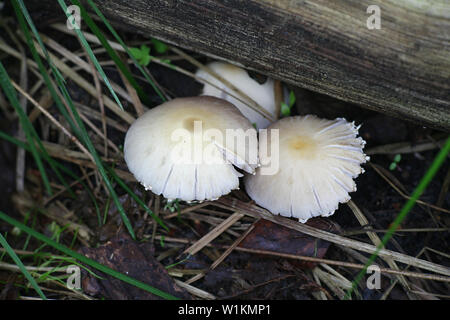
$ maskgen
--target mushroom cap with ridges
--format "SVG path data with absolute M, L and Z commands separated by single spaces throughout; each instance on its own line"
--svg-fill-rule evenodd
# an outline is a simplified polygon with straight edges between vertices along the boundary
M 356 191 L 356 185 L 353 179 L 363 172 L 361 165 L 369 159 L 363 152 L 365 142 L 361 137 L 357 137 L 358 127 L 342 118 L 333 120 L 321 119 L 312 115 L 282 118 L 268 127 L 268 141 L 267 150 L 271 150 L 271 143 L 277 143 L 271 140 L 270 129 L 279 129 L 279 167 L 275 174 L 271 175 L 261 174 L 262 168 L 258 168 L 255 175 L 250 175 L 245 178 L 245 188 L 250 197 L 259 205 L 276 214 L 284 216 L 298 218 L 300 222 L 306 222 L 310 217 L 332 215 L 340 203 L 350 200 L 349 192 Z M 259 156 L 261 163 L 267 163 L 269 157 L 261 152 L 261 144 Z
M 275 117 L 276 110 L 274 94 L 274 83 L 273 79 L 269 78 L 262 84 L 251 78 L 246 70 L 228 63 L 216 61 L 208 64 L 208 67 L 247 95 L 267 111 Z M 258 129 L 266 128 L 270 124 L 270 120 L 266 118 L 261 114 L 251 108 L 246 104 L 240 101 L 227 93 L 228 92 L 249 103 L 246 98 L 243 97 L 204 70 L 200 69 L 196 73 L 197 76 L 210 82 L 220 88 L 219 89 L 207 83 L 204 84 L 202 94 L 222 98 L 234 104 L 251 123 L 255 123 Z
M 242 176 L 233 166 L 233 162 L 237 166 L 249 172 L 254 172 L 258 161 L 247 162 L 249 149 L 257 156 L 257 142 L 247 144 L 243 147 L 236 144 L 231 146 L 225 138 L 227 129 L 234 129 L 251 132 L 256 136 L 256 131 L 248 120 L 230 103 L 224 100 L 212 97 L 203 96 L 188 98 L 177 98 L 149 110 L 136 120 L 131 126 L 126 134 L 124 146 L 124 157 L 129 169 L 140 183 L 156 194 L 162 194 L 165 198 L 172 199 L 176 198 L 187 201 L 215 199 L 239 187 L 238 177 Z M 177 153 L 180 146 L 184 147 L 188 146 L 192 153 L 188 161 L 181 161 Z M 211 129 L 223 134 L 224 139 L 210 139 L 204 133 Z M 201 122 L 202 135 L 197 134 L 194 127 Z M 196 142 L 200 143 L 200 150 L 192 147 Z M 182 132 L 182 137 L 173 134 L 178 132 Z M 194 158 L 200 154 L 202 158 Z

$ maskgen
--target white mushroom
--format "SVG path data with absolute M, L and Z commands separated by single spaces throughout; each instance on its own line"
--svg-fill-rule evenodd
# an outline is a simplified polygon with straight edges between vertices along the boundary
M 321 119 L 315 116 L 308 115 L 283 118 L 267 128 L 269 138 L 267 147 L 262 148 L 260 138 L 259 153 L 261 164 L 266 164 L 270 161 L 276 161 L 273 156 L 269 157 L 263 150 L 271 150 L 271 144 L 279 143 L 279 166 L 274 174 L 264 174 L 264 165 L 256 170 L 256 175 L 248 175 L 245 179 L 246 191 L 255 202 L 275 214 L 298 218 L 300 222 L 306 222 L 309 218 L 317 216 L 329 216 L 338 208 L 338 204 L 350 200 L 349 192 L 356 191 L 356 185 L 353 179 L 363 172 L 361 165 L 369 159 L 363 152 L 365 142 L 361 137 L 357 137 L 359 127 L 341 118 L 334 120 Z M 270 141 L 271 133 L 273 129 L 278 129 L 279 141 Z
M 239 186 L 238 178 L 242 175 L 234 168 L 233 164 L 252 174 L 257 165 L 257 144 L 256 131 L 248 120 L 230 103 L 224 100 L 212 97 L 203 96 L 188 98 L 178 98 L 151 109 L 136 120 L 129 129 L 126 135 L 124 146 L 124 156 L 129 169 L 139 182 L 156 194 L 160 194 L 169 199 L 179 199 L 187 201 L 216 199 Z M 236 135 L 237 143 L 226 135 L 230 132 Z
M 213 62 L 206 65 L 213 71 L 229 82 L 256 102 L 275 118 L 276 109 L 274 95 L 274 83 L 273 79 L 268 78 L 265 83 L 261 84 L 254 80 L 248 75 L 247 71 L 232 64 L 221 62 Z M 234 104 L 250 122 L 256 124 L 258 129 L 265 128 L 270 124 L 270 120 L 266 118 L 260 113 L 254 110 L 246 104 L 228 94 L 231 93 L 247 103 L 251 103 L 247 99 L 234 91 L 219 80 L 200 68 L 196 73 L 197 76 L 210 82 L 220 88 L 219 89 L 207 83 L 204 84 L 202 94 L 222 98 Z

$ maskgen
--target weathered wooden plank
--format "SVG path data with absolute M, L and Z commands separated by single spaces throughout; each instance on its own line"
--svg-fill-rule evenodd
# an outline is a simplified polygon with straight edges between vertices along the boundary
M 369 108 L 450 132 L 450 3 L 446 0 L 431 0 L 424 2 L 417 0 L 348 0 L 344 1 L 322 0 L 289 1 L 285 0 L 192 0 L 188 1 L 178 0 L 94 0 L 107 17 L 121 26 L 159 38 L 173 44 L 219 58 L 240 63 L 246 67 L 298 86 L 322 93 Z M 378 5 L 381 11 L 381 29 L 368 30 L 367 23 L 370 14 L 366 12 L 369 5 Z

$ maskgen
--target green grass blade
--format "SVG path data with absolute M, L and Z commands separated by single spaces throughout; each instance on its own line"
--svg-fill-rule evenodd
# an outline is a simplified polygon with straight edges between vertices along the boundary
M 65 117 L 74 133 L 87 148 L 91 154 L 106 186 L 112 197 L 115 204 L 126 227 L 133 239 L 135 239 L 135 235 L 130 222 L 117 196 L 107 175 L 102 162 L 91 141 L 84 125 L 65 86 L 65 82 L 60 73 L 54 66 L 48 54 L 46 55 L 53 72 L 57 84 L 61 92 L 75 119 L 76 125 L 72 120 L 65 109 L 51 82 L 39 56 L 35 48 L 29 32 L 25 24 L 23 16 L 29 17 L 25 7 L 21 7 L 15 2 L 21 0 L 13 0 L 12 2 L 22 29 L 24 33 L 35 60 L 38 64 L 41 72 L 44 76 L 45 81 L 60 111 Z M 41 49 L 43 52 L 47 52 L 43 44 L 40 40 L 39 43 L 42 45 Z M 33 24 L 30 18 L 28 23 L 33 31 L 36 28 L 31 27 Z M 34 36 L 39 39 L 41 38 L 36 30 Z
M 87 24 L 90 29 L 97 37 L 109 55 L 116 65 L 134 88 L 144 103 L 148 105 L 151 102 L 148 96 L 142 88 L 137 82 L 132 75 L 128 68 L 119 57 L 111 46 L 106 38 L 95 22 L 92 19 L 82 4 L 77 0 L 72 0 L 72 3 L 80 7 L 81 16 L 83 20 Z
M 52 97 L 58 108 L 72 129 L 76 136 L 79 136 L 78 128 L 75 125 L 64 106 L 58 94 L 57 94 L 46 68 L 43 63 L 36 49 L 29 30 L 28 31 L 27 23 L 31 30 L 36 30 L 31 19 L 26 21 L 25 22 L 24 17 L 30 17 L 25 7 L 21 12 L 21 8 L 17 2 L 17 0 L 13 0 L 12 3 L 21 28 L 26 40 L 28 46 L 35 61 L 38 65 L 40 73 L 43 77 L 45 83 L 50 92 Z M 40 49 L 44 52 L 52 72 L 56 78 L 64 82 L 64 79 L 58 70 L 53 64 L 43 43 L 37 31 L 35 31 L 34 35 L 40 45 Z
M 124 109 L 120 101 L 110 83 L 107 77 L 99 63 L 83 34 L 79 28 L 74 28 L 74 30 L 77 34 L 79 39 L 89 56 L 109 90 L 115 100 L 121 109 L 124 110 Z M 68 12 L 67 7 L 63 0 L 58 0 L 58 2 L 69 20 L 70 16 L 71 18 L 71 14 Z
M 65 86 L 62 84 L 61 90 L 65 98 L 71 109 L 77 124 L 80 129 L 81 139 L 94 159 L 97 169 L 102 177 L 106 187 L 108 190 L 118 210 L 123 222 L 127 229 L 133 239 L 136 239 L 132 226 L 123 208 L 108 176 L 102 161 L 95 148 L 80 117 L 78 112 L 74 106 Z
M 422 178 L 410 197 L 399 213 L 382 239 L 380 244 L 365 265 L 365 266 L 358 274 L 352 282 L 352 287 L 346 292 L 346 299 L 350 298 L 352 293 L 367 272 L 367 268 L 374 262 L 380 250 L 384 248 L 402 222 L 413 207 L 435 175 L 445 160 L 450 151 L 450 136 L 444 146 L 437 155 L 430 167 Z
M 35 290 L 43 300 L 47 300 L 46 296 L 44 294 L 38 285 L 35 280 L 26 269 L 20 259 L 9 245 L 8 243 L 1 233 L 0 234 L 0 244 L 4 247 L 6 251 L 14 262 L 19 268 L 23 274 L 27 279 Z
M 114 171 L 114 169 L 110 168 L 108 170 L 117 183 L 138 203 L 140 205 L 149 213 L 151 217 L 167 231 L 169 231 L 168 227 L 164 224 L 162 220 L 154 214 L 138 196 L 120 179 Z
M 45 169 L 43 165 L 42 160 L 34 144 L 33 133 L 32 133 L 34 129 L 31 125 L 27 116 L 23 110 L 17 98 L 16 92 L 12 85 L 8 75 L 1 62 L 0 63 L 0 85 L 5 93 L 9 101 L 15 110 L 18 115 L 27 140 L 31 148 L 31 152 L 42 177 L 47 193 L 51 195 L 52 191 Z
M 165 292 L 133 278 L 112 269 L 82 255 L 54 241 L 30 228 L 0 211 L 0 219 L 1 219 L 14 226 L 29 234 L 35 238 L 83 263 L 92 267 L 102 272 L 141 289 L 149 292 L 165 299 L 179 299 Z
M 19 11 L 22 13 L 36 38 L 40 46 L 43 50 L 43 52 L 53 71 L 57 73 L 57 76 L 62 77 L 58 70 L 52 65 L 51 60 L 49 57 L 48 53 L 43 44 L 42 40 L 39 35 L 39 34 L 23 1 L 24 0 L 13 0 L 12 2 L 16 12 Z
M 167 101 L 165 97 L 154 83 L 151 78 L 146 71 L 142 67 L 131 53 L 126 44 L 125 44 L 117 33 L 95 4 L 94 4 L 92 0 L 87 0 L 88 3 L 95 12 L 100 18 L 111 33 L 114 37 L 122 46 L 128 55 L 133 61 L 135 65 L 140 71 L 158 95 L 162 100 L 163 102 Z M 77 0 L 73 0 L 75 1 L 80 2 Z
M 117 195 L 108 176 L 102 161 L 89 137 L 89 136 L 76 108 L 75 108 L 71 99 L 64 85 L 60 83 L 62 86 L 60 88 L 70 108 L 77 124 L 80 129 L 81 139 L 84 143 L 95 162 L 97 169 L 102 177 L 106 187 L 108 190 L 118 210 L 124 224 L 133 239 L 136 239 L 134 231 L 132 226 L 122 205 L 121 204 Z
M 45 67 L 36 50 L 26 23 L 23 16 L 29 16 L 25 8 L 25 13 L 22 12 L 17 0 L 13 0 L 12 3 L 14 9 L 21 28 L 26 39 L 27 44 L 31 51 L 32 55 L 38 66 L 41 74 L 49 90 L 54 101 L 66 120 L 70 124 L 75 135 L 79 135 L 78 130 L 75 126 L 72 120 L 65 109 L 52 83 Z M 37 134 L 32 130 L 36 141 L 42 152 L 44 158 L 46 159 L 58 178 L 69 191 L 73 196 L 74 194 L 56 167 L 55 162 L 51 159 L 46 150 L 43 146 Z M 58 75 L 61 76 L 59 72 L 50 61 L 48 61 L 54 75 L 58 78 Z M 34 36 L 38 39 L 40 39 L 39 35 L 37 32 Z M 46 52 L 45 47 L 41 47 L 42 52 Z M 33 26 L 31 19 L 30 18 L 29 25 Z

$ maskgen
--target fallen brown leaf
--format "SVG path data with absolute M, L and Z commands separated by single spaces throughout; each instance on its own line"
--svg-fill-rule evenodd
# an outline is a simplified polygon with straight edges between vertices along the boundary
M 126 234 L 122 233 L 117 236 L 98 248 L 92 248 L 84 247 L 80 250 L 85 256 L 113 269 L 181 299 L 191 299 L 191 296 L 183 289 L 176 285 L 165 269 L 154 257 L 154 250 L 153 246 L 150 242 L 140 243 L 134 241 Z M 90 295 L 107 299 L 120 300 L 128 300 L 132 299 L 141 300 L 156 300 L 161 298 L 148 292 L 126 283 L 118 279 L 102 273 L 96 273 L 103 278 L 103 280 L 95 277 L 83 270 L 82 275 L 82 285 L 84 292 Z

